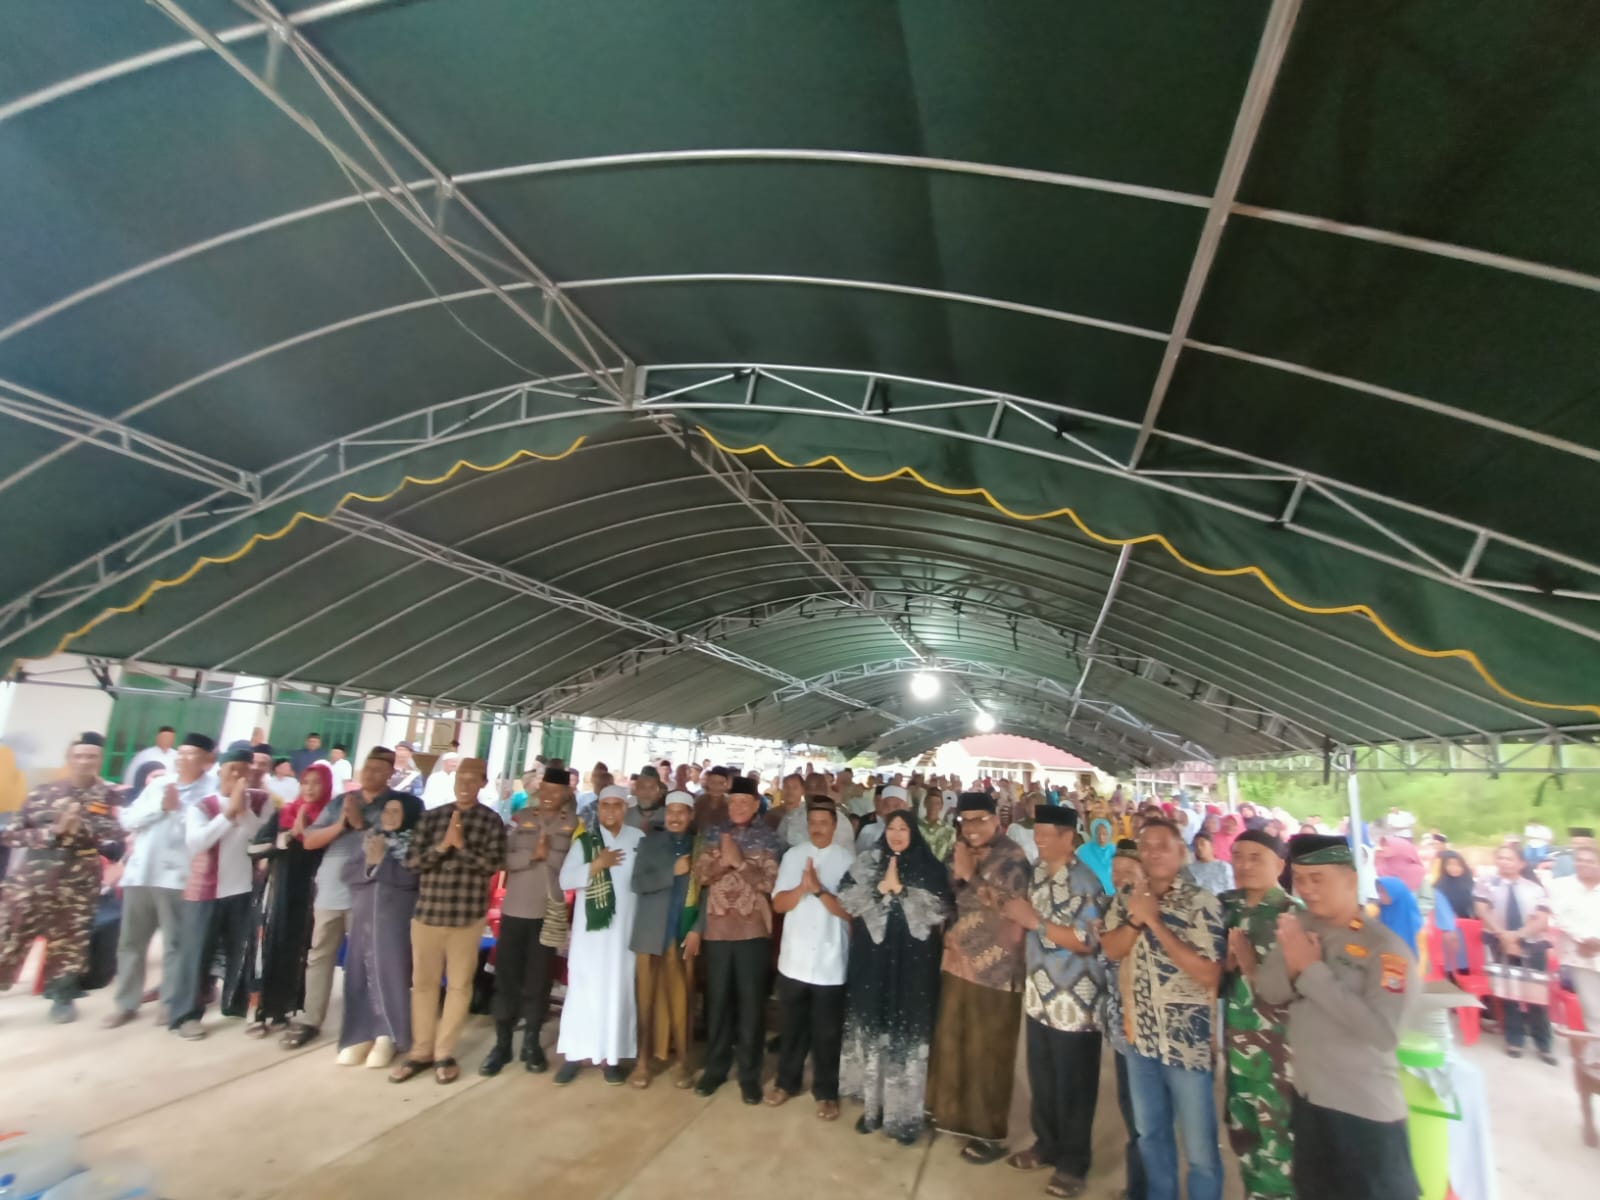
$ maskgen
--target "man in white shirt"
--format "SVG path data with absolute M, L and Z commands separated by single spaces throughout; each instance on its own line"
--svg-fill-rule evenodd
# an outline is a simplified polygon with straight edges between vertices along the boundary
M 163 726 L 156 732 L 154 745 L 140 751 L 131 758 L 126 767 L 123 782 L 124 786 L 132 786 L 140 767 L 149 762 L 159 762 L 168 774 L 172 773 L 176 764 L 175 730 L 170 726 Z
M 780 836 L 788 847 L 808 845 L 810 840 L 808 803 L 810 798 L 806 795 L 804 780 L 797 772 L 784 778 L 779 803 L 768 816 L 776 815 L 776 826 Z M 833 832 L 833 843 L 841 846 L 849 853 L 854 854 L 854 838 L 848 821 L 836 821 Z
M 1549 856 L 1554 837 L 1553 832 L 1548 826 L 1530 820 L 1525 826 L 1523 856 L 1526 862 L 1537 865 Z
M 430 810 L 454 803 L 455 799 L 454 786 L 454 776 L 460 761 L 460 755 L 456 752 L 450 751 L 440 755 L 427 778 L 422 797 L 425 809 Z
M 346 746 L 342 744 L 334 744 L 329 756 L 329 762 L 334 784 L 334 796 L 339 796 L 347 789 L 353 777 L 353 766 L 349 760 Z
M 883 834 L 884 822 L 890 812 L 907 809 L 909 805 L 909 794 L 905 788 L 895 785 L 886 785 L 879 792 L 874 805 L 878 820 L 863 825 L 855 843 L 855 851 L 858 855 L 878 843 Z
M 801 1090 L 803 1071 L 808 1052 L 812 1059 L 814 1097 L 820 1119 L 837 1120 L 839 1065 L 842 1042 L 850 919 L 835 895 L 841 879 L 853 863 L 853 854 L 833 841 L 838 818 L 834 806 L 824 799 L 807 802 L 809 843 L 789 848 L 782 859 L 774 885 L 773 911 L 784 914 L 776 990 L 780 1005 L 780 1039 L 776 1077 L 764 1100 L 770 1106 L 780 1106 Z
M 192 733 L 186 736 L 176 755 L 174 774 L 154 780 L 132 804 L 120 809 L 118 816 L 124 831 L 136 835 L 122 874 L 122 918 L 118 946 L 118 968 L 113 1011 L 103 1024 L 114 1029 L 134 1020 L 143 997 L 149 944 L 159 926 L 163 941 L 161 997 L 167 1017 L 187 1011 L 191 1002 L 181 970 L 182 934 L 180 924 L 180 904 L 190 868 L 190 856 L 185 837 L 185 811 L 210 791 L 215 742 L 208 736 Z
M 1394 805 L 1384 823 L 1392 833 L 1407 840 L 1414 840 L 1416 818 L 1413 814 Z
M 217 771 L 218 789 L 184 810 L 185 845 L 192 858 L 181 910 L 181 973 L 190 1003 L 169 1013 L 169 1028 L 187 1041 L 203 1037 L 204 992 L 218 958 L 225 964 L 219 1001 L 223 1016 L 245 1017 L 249 1001 L 246 963 L 254 868 L 247 848 L 272 807 L 267 792 L 246 787 L 254 753 L 248 743 L 235 743 L 221 757 Z
M 1570 968 L 1587 1030 L 1600 1030 L 1600 850 L 1591 843 L 1575 846 L 1571 853 L 1575 875 L 1553 880 L 1550 888 L 1551 908 L 1560 936 L 1560 962 Z

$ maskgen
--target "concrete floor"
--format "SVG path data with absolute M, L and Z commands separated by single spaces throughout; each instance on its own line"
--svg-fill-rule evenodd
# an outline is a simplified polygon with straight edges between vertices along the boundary
M 46 1004 L 19 989 L 0 997 L 0 1120 L 11 1128 L 68 1130 L 82 1135 L 91 1162 L 134 1156 L 154 1168 L 169 1200 L 254 1200 L 282 1195 L 308 1200 L 422 1196 L 482 1200 L 529 1195 L 657 1200 L 718 1195 L 726 1187 L 765 1200 L 812 1199 L 836 1189 L 857 1196 L 950 1200 L 980 1191 L 987 1200 L 1041 1196 L 1048 1172 L 1024 1175 L 998 1164 L 980 1169 L 959 1161 L 956 1140 L 944 1136 L 908 1149 L 852 1129 L 858 1110 L 847 1102 L 837 1124 L 817 1121 L 808 1097 L 777 1110 L 744 1106 L 731 1085 L 707 1101 L 658 1083 L 645 1092 L 606 1087 L 594 1070 L 564 1090 L 515 1066 L 493 1081 L 473 1074 L 491 1038 L 486 1018 L 472 1018 L 457 1054 L 467 1069 L 458 1083 L 443 1088 L 424 1076 L 400 1087 L 387 1083 L 382 1072 L 336 1066 L 331 1039 L 292 1053 L 243 1037 L 239 1023 L 209 1019 L 210 1038 L 184 1043 L 154 1024 L 152 1005 L 138 1022 L 113 1032 L 97 1025 L 110 1006 L 106 991 L 80 1003 L 80 1023 L 59 1028 L 45 1021 Z M 1581 1147 L 1568 1065 L 1550 1069 L 1530 1059 L 1512 1062 L 1488 1039 L 1469 1052 L 1488 1074 L 1502 1200 L 1543 1200 L 1589 1194 L 1600 1153 Z M 1121 1129 L 1108 1057 L 1096 1125 L 1091 1197 L 1111 1198 L 1122 1188 Z M 1011 1125 L 1017 1145 L 1028 1144 L 1025 1087 L 1016 1088 Z M 1224 1148 L 1229 1200 L 1241 1195 L 1231 1154 Z M 329 1026 L 338 1027 L 337 995 Z

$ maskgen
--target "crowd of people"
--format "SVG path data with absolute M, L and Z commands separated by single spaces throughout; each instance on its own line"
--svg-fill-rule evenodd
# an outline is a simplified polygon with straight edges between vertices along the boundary
M 54 1020 L 71 1021 L 83 987 L 104 862 L 121 869 L 112 1028 L 139 1016 L 151 939 L 162 933 L 161 1016 L 177 1038 L 202 1039 L 209 1007 L 292 1050 L 322 1036 L 340 955 L 345 970 L 338 1061 L 386 1069 L 391 1082 L 459 1079 L 456 1049 L 491 926 L 494 1042 L 478 1073 L 551 1071 L 542 1036 L 564 970 L 554 1085 L 569 1085 L 587 1068 L 611 1084 L 648 1088 L 658 1077 L 707 1097 L 733 1079 L 745 1104 L 785 1105 L 809 1087 L 819 1120 L 839 1120 L 842 1100 L 860 1105 L 854 1129 L 912 1145 L 931 1127 L 962 1139 L 962 1159 L 1048 1173 L 1047 1195 L 1084 1193 L 1104 1054 L 1109 1045 L 1125 1142 L 1127 1193 L 1138 1200 L 1216 1199 L 1223 1183 L 1214 1077 L 1226 1079 L 1222 1120 L 1249 1197 L 1416 1198 L 1395 1049 L 1417 986 L 1417 930 L 1399 896 L 1407 884 L 1382 869 L 1377 920 L 1363 906 L 1349 833 L 1195 801 L 1101 797 L 1086 776 L 1074 787 L 910 775 L 867 779 L 808 767 L 770 783 L 725 767 L 658 762 L 620 780 L 598 763 L 584 792 L 565 763 L 542 763 L 515 793 L 488 788 L 486 763 L 450 752 L 424 775 L 407 745 L 372 748 L 356 768 L 311 743 L 282 760 L 264 743 L 216 748 L 207 736 L 165 731 L 118 788 L 101 779 L 103 739 L 87 732 L 70 747 L 65 778 L 34 791 L 2 839 L 20 853 L 0 891 L 0 986 L 10 986 L 36 937 L 47 939 L 43 977 Z M 1481 883 L 1454 851 L 1435 855 L 1433 909 L 1471 909 L 1509 961 L 1522 960 L 1558 912 L 1509 847 Z M 1592 846 L 1580 848 L 1561 924 L 1594 976 L 1600 870 Z M 1006 1154 L 1018 1037 L 1027 1063 L 1033 1145 Z M 1379 854 L 1402 860 L 1415 830 L 1378 829 Z M 776 1073 L 763 1085 L 769 1003 L 776 999 Z M 1537 1049 L 1548 1051 L 1548 1025 L 1526 1022 Z M 1514 1006 L 1505 1011 L 1507 1044 L 1522 1037 Z

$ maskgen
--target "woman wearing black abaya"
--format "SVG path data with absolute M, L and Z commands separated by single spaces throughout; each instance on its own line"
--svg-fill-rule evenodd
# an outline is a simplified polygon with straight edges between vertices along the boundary
M 852 916 L 846 1013 L 840 1079 L 840 1094 L 863 1100 L 865 1109 L 855 1128 L 865 1134 L 880 1128 L 903 1145 L 913 1145 L 923 1129 L 929 1049 L 937 1014 L 944 924 L 953 904 L 947 869 L 933 856 L 908 812 L 898 810 L 887 815 L 882 839 L 861 854 L 840 882 L 838 900 Z
M 312 933 L 314 882 L 324 851 L 307 849 L 301 839 L 305 830 L 313 825 L 333 796 L 332 772 L 327 762 L 316 762 L 301 775 L 301 794 L 264 822 L 248 848 L 253 860 L 267 862 L 264 880 L 259 885 L 256 908 L 257 936 L 252 957 L 259 994 L 256 1018 L 246 1029 L 246 1035 L 260 1039 L 287 1028 L 289 1017 L 303 1008 L 305 968 Z

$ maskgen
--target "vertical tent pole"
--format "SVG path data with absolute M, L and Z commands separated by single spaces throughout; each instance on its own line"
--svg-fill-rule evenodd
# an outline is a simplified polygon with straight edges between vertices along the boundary
M 1347 775 L 1347 787 L 1349 806 L 1351 843 L 1357 867 L 1359 893 L 1363 901 L 1373 900 L 1376 895 L 1375 878 L 1370 854 L 1362 837 L 1363 828 L 1358 777 L 1354 767 L 1353 755 L 1350 761 L 1351 768 Z
M 1239 794 L 1237 772 L 1229 771 L 1226 778 L 1228 794 L 1229 808 L 1233 811 L 1237 811 L 1239 804 Z

